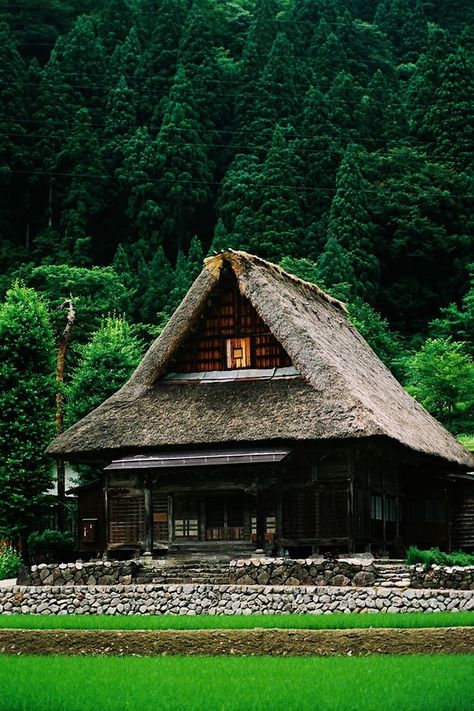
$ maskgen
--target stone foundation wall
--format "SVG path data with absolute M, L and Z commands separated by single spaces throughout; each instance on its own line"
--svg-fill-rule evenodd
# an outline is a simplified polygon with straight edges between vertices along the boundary
M 0 589 L 0 613 L 6 614 L 19 613 L 38 613 L 46 615 L 77 614 L 194 615 L 198 614 L 219 615 L 243 615 L 255 613 L 271 614 L 280 613 L 305 613 L 320 614 L 336 612 L 359 612 L 364 613 L 387 612 L 457 611 L 474 609 L 474 591 L 376 588 L 293 586 L 277 586 L 199 585 L 184 585 L 49 586 L 32 587 L 18 586 Z
M 129 584 L 134 582 L 141 567 L 139 562 L 131 560 L 122 562 L 116 561 L 97 561 L 86 563 L 57 563 L 33 565 L 29 568 L 24 568 L 20 571 L 17 582 L 21 585 L 42 586 L 102 585 Z
M 370 560 L 359 563 L 340 560 L 326 560 L 322 558 L 296 560 L 285 558 L 250 559 L 230 561 L 229 583 L 247 585 L 257 584 L 264 585 L 303 585 L 326 586 L 355 586 L 364 587 L 373 585 L 376 579 L 376 569 Z
M 327 560 L 320 558 L 297 560 L 285 558 L 266 558 L 237 560 L 231 561 L 228 570 L 228 580 L 229 584 L 248 585 L 332 586 L 341 587 L 346 586 L 367 587 L 378 584 L 377 568 L 371 560 Z M 126 561 L 98 561 L 83 563 L 41 564 L 22 569 L 18 578 L 18 584 L 36 586 L 108 585 L 142 583 L 152 580 L 166 583 L 165 573 L 167 566 L 145 567 L 138 561 Z M 474 566 L 445 568 L 434 565 L 428 570 L 419 565 L 410 568 L 410 586 L 419 589 L 445 589 L 474 590 Z M 217 582 L 227 581 L 226 571 Z M 204 580 L 210 581 L 209 575 Z
M 442 588 L 447 589 L 474 590 L 474 566 L 464 567 L 441 567 L 433 564 L 427 571 L 422 565 L 415 565 L 410 572 L 410 583 L 412 588 L 431 589 L 438 589 Z

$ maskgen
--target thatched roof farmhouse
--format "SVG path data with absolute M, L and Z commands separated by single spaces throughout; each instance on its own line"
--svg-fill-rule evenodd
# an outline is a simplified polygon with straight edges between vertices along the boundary
M 183 545 L 264 546 L 304 553 L 333 547 L 354 549 L 397 548 L 413 542 L 450 546 L 468 544 L 463 520 L 470 483 L 460 475 L 474 466 L 472 455 L 404 390 L 349 321 L 343 304 L 317 288 L 254 256 L 230 250 L 205 260 L 204 268 L 177 309 L 128 382 L 107 401 L 53 441 L 47 452 L 77 461 L 95 461 L 106 467 L 98 489 L 84 491 L 85 510 L 97 515 L 82 517 L 96 520 L 88 548 L 146 548 Z M 134 534 L 127 521 L 134 520 Z

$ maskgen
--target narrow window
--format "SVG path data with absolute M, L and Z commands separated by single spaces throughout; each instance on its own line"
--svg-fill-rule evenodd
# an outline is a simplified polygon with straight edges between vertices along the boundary
M 371 516 L 372 520 L 383 520 L 382 511 L 382 495 L 371 495 Z
M 227 339 L 226 344 L 227 368 L 232 369 L 246 368 L 250 367 L 250 337 L 246 337 L 244 338 L 233 338 Z

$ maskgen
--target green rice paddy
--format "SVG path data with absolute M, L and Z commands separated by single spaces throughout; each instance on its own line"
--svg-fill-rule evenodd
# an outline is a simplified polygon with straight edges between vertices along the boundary
M 43 657 L 0 657 L 0 711 L 145 711 L 149 710 L 186 711 L 294 711 L 417 711 L 471 711 L 474 707 L 474 656 L 445 656 L 441 657 L 411 656 L 407 657 L 314 658 L 190 657 L 159 658 Z
M 345 614 L 311 615 L 306 614 L 213 616 L 213 615 L 188 616 L 166 615 L 145 616 L 129 615 L 61 615 L 55 616 L 26 614 L 0 615 L 0 628 L 51 629 L 155 630 L 240 629 L 267 628 L 300 629 L 403 628 L 474 626 L 474 610 L 473 612 L 405 613 Z

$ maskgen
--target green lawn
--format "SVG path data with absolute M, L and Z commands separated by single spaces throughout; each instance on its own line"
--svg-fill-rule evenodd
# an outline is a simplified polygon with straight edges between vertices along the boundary
M 406 613 L 398 613 L 307 615 L 309 614 L 212 616 L 207 615 L 193 616 L 163 615 L 150 616 L 72 615 L 36 615 L 30 614 L 0 615 L 0 628 L 45 629 L 158 629 L 192 630 L 197 629 L 241 629 L 264 628 L 305 629 L 343 629 L 377 627 L 390 628 L 396 627 L 410 628 L 431 627 L 474 626 L 474 611 L 472 612 Z
M 8 657 L 0 658 L 0 711 L 93 711 L 165 709 L 169 711 L 186 710 L 281 711 L 358 711 L 471 711 L 474 707 L 474 656 L 445 656 L 441 657 L 412 656 L 408 657 L 332 658 L 210 658 L 196 657 L 192 658 Z

